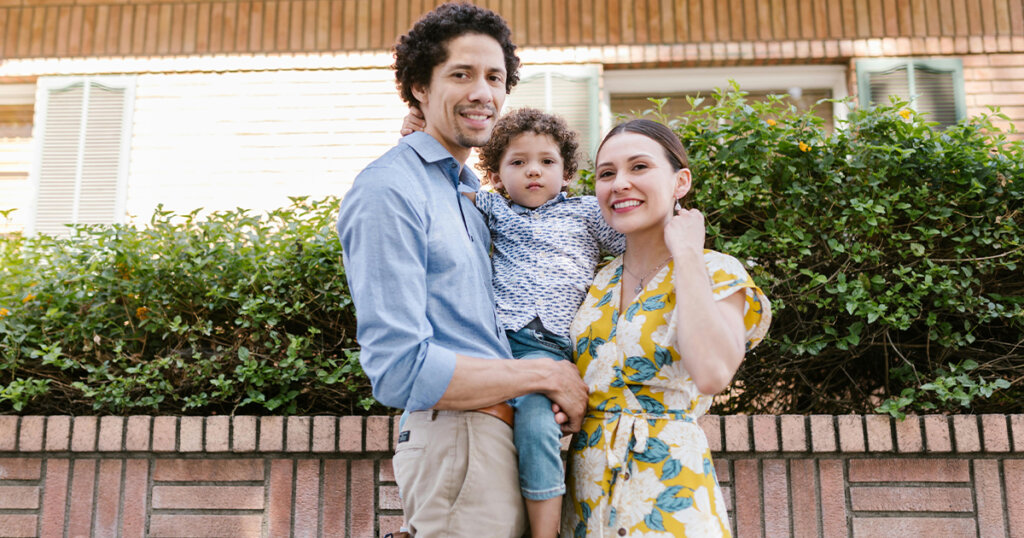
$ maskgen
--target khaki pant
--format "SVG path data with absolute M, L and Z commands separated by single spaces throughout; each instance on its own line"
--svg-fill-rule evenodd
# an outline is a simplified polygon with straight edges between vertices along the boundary
M 499 419 L 485 414 L 469 411 L 422 411 L 409 414 L 400 435 L 393 462 L 407 526 L 412 535 L 423 538 L 446 537 L 521 537 L 526 529 L 525 506 L 520 493 L 516 452 L 511 428 Z

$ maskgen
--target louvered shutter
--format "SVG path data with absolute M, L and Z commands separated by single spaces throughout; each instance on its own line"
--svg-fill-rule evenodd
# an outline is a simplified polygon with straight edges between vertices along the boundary
M 859 60 L 857 66 L 858 84 L 860 95 L 868 97 L 869 105 L 887 105 L 893 95 L 911 102 L 911 107 L 924 114 L 927 120 L 938 122 L 940 128 L 948 127 L 966 116 L 961 60 L 929 60 L 897 59 L 893 60 Z
M 572 73 L 560 72 L 557 67 L 524 77 L 514 89 L 510 97 L 508 110 L 529 107 L 560 115 L 565 119 L 569 127 L 578 133 L 580 139 L 579 149 L 584 161 L 592 158 L 599 134 L 597 87 L 597 70 L 586 69 Z
M 33 183 L 35 187 L 34 213 L 28 227 L 28 233 L 67 234 L 66 224 L 111 224 L 123 221 L 128 134 L 133 87 L 131 79 L 117 78 L 84 77 L 40 80 L 40 94 L 36 120 L 37 132 Z
M 960 118 L 957 113 L 954 83 L 955 73 L 948 71 L 933 70 L 923 66 L 915 69 L 914 81 L 916 86 L 917 103 L 917 110 L 925 114 L 929 120 L 938 122 L 944 127 L 955 124 Z

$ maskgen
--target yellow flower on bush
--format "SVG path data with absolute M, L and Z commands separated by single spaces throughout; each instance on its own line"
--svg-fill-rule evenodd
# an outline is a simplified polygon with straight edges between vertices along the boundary
M 909 120 L 911 116 L 911 110 L 907 109 L 902 109 L 899 113 L 905 120 Z
M 4 308 L 0 308 L 0 318 L 7 316 L 10 312 L 8 309 Z
M 136 316 L 141 320 L 143 320 L 147 319 L 149 310 L 147 307 L 143 306 L 142 307 L 138 307 L 136 310 Z
M 36 296 L 37 295 L 29 293 L 31 294 L 26 295 L 22 300 L 23 303 L 26 303 L 36 297 Z
M 777 123 L 776 120 L 770 118 L 766 120 L 766 123 L 770 126 L 776 126 Z
M 799 148 L 802 152 L 806 152 L 810 151 L 811 147 L 807 144 L 801 141 L 800 143 L 799 141 Z

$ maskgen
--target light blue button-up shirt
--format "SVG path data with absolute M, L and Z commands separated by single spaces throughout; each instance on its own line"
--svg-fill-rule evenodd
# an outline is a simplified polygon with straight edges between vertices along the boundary
M 361 348 L 360 361 L 372 384 L 374 397 L 385 405 L 414 411 L 432 408 L 443 395 L 454 373 L 456 354 L 493 359 L 511 358 L 511 351 L 496 312 L 491 284 L 490 245 L 489 234 L 479 210 L 459 191 L 475 191 L 480 185 L 475 174 L 457 161 L 440 143 L 426 133 L 418 132 L 401 139 L 400 143 L 362 171 L 341 203 L 337 231 L 343 247 L 344 267 L 357 314 L 357 339 Z

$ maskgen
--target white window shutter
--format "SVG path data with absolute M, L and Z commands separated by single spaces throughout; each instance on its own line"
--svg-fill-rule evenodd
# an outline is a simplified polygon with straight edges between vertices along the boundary
M 26 232 L 67 235 L 66 224 L 110 224 L 123 222 L 128 149 L 134 89 L 133 79 L 128 77 L 60 77 L 39 80 L 35 144 L 32 179 L 34 194 L 33 212 Z
M 35 193 L 34 216 L 29 219 L 28 230 L 29 234 L 37 233 L 56 234 L 64 231 L 63 224 L 74 222 L 76 178 L 79 149 L 80 129 L 83 112 L 84 83 L 80 82 L 68 87 L 49 91 L 46 96 L 46 115 L 40 120 L 38 111 L 35 124 L 43 127 L 42 135 L 36 137 L 37 145 L 42 150 L 35 152 L 33 162 L 38 173 L 33 180 L 36 184 Z
M 526 107 L 530 107 L 562 116 L 570 128 L 579 134 L 579 150 L 584 161 L 592 158 L 599 137 L 597 69 L 585 68 L 581 69 L 577 66 L 549 66 L 537 72 L 526 74 L 513 90 L 510 97 L 509 110 Z

